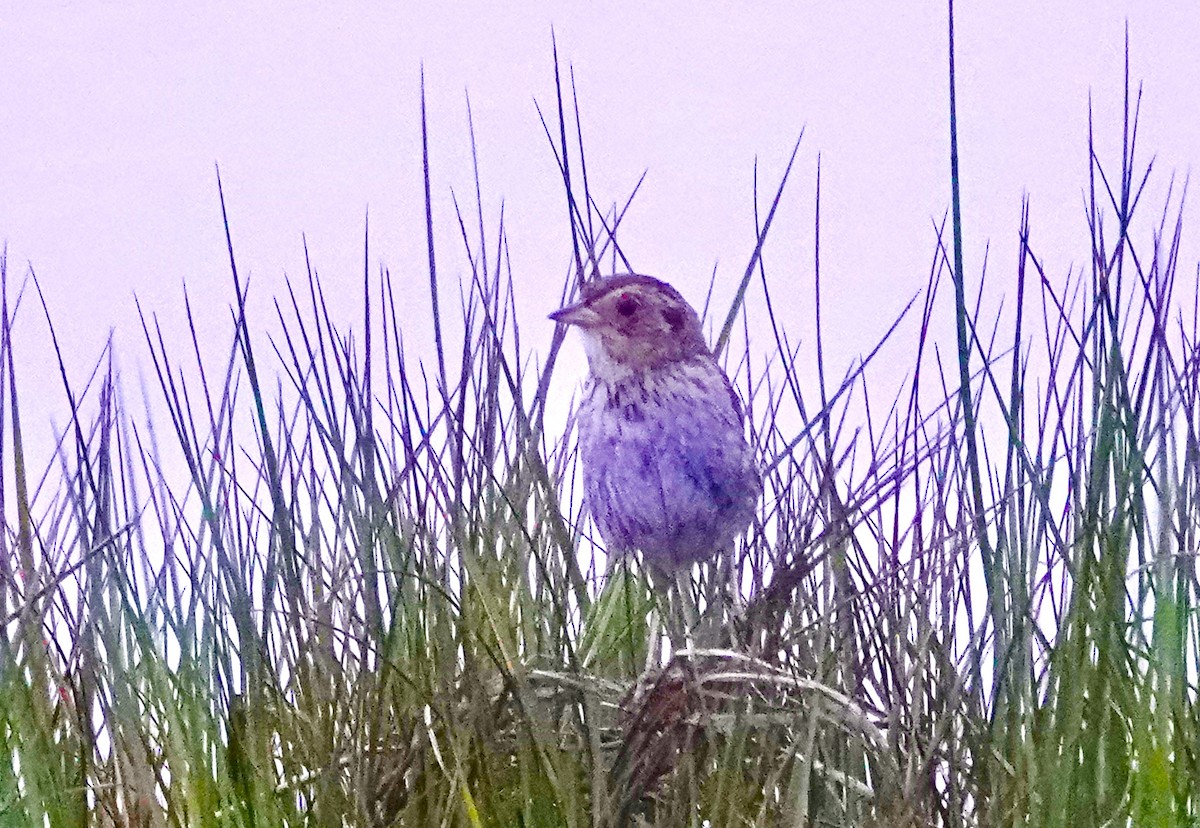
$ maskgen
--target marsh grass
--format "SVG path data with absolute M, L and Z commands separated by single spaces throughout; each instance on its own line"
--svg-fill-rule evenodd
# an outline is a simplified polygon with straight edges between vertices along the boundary
M 1157 215 L 1140 199 L 1151 168 L 1135 161 L 1137 106 L 1126 94 L 1126 132 L 1116 167 L 1091 154 L 1086 267 L 1063 277 L 1042 271 L 1026 210 L 1019 225 L 1015 315 L 982 319 L 968 279 L 958 280 L 960 344 L 931 339 L 959 244 L 938 232 L 927 288 L 910 308 L 914 326 L 895 325 L 835 382 L 818 349 L 819 386 L 807 388 L 796 372 L 796 349 L 775 321 L 771 277 L 760 254 L 782 181 L 731 309 L 709 308 L 765 473 L 765 496 L 751 532 L 730 560 L 694 573 L 697 599 L 724 637 L 645 673 L 653 594 L 635 567 L 604 560 L 579 505 L 573 435 L 553 414 L 577 378 L 553 376 L 562 330 L 538 364 L 523 347 L 503 221 L 488 233 L 481 206 L 457 216 L 471 271 L 449 295 L 427 211 L 435 361 L 411 359 L 391 275 L 372 272 L 365 247 L 360 331 L 338 328 L 312 268 L 277 300 L 271 334 L 249 317 L 228 221 L 233 310 L 227 359 L 204 362 L 189 304 L 181 320 L 142 316 L 164 421 L 129 405 L 107 352 L 82 386 L 61 369 L 70 420 L 44 477 L 25 449 L 6 269 L 0 352 L 5 550 L 0 563 L 0 819 L 5 825 L 968 826 L 1196 825 L 1200 799 L 1195 550 L 1200 519 L 1200 377 L 1195 298 L 1176 293 L 1183 187 L 1174 187 Z M 563 293 L 606 258 L 624 259 L 614 242 L 623 212 L 599 210 L 588 188 L 576 107 L 569 112 L 561 88 L 547 132 L 561 168 L 576 262 Z M 878 347 L 912 351 L 908 380 L 866 380 Z M 745 302 L 767 312 L 775 348 L 749 337 Z M 743 584 L 733 604 L 709 600 L 726 583 Z

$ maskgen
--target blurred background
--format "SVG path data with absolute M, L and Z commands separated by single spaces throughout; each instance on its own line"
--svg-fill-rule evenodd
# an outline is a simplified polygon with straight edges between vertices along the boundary
M 821 266 L 828 358 L 838 371 L 870 347 L 928 278 L 939 223 L 949 206 L 946 10 L 943 4 L 709 4 L 702 13 L 687 3 L 524 4 L 245 4 L 216 2 L 173 7 L 157 3 L 28 5 L 0 13 L 0 237 L 6 245 L 10 297 L 33 269 L 39 280 L 74 382 L 83 380 L 112 334 L 123 376 L 149 370 L 134 297 L 169 330 L 183 330 L 185 285 L 206 346 L 228 353 L 232 292 L 214 169 L 220 164 L 239 269 L 251 281 L 251 325 L 273 331 L 273 299 L 305 272 L 304 236 L 334 312 L 347 322 L 361 317 L 364 223 L 369 212 L 371 278 L 387 267 L 401 299 L 412 304 L 405 340 L 417 357 L 431 343 L 420 135 L 420 82 L 425 73 L 439 277 L 453 319 L 460 278 L 470 272 L 453 206 L 456 197 L 474 237 L 477 226 L 468 114 L 470 100 L 491 259 L 502 209 L 524 342 L 543 353 L 552 327 L 546 319 L 571 268 L 570 236 L 561 181 L 536 105 L 555 124 L 553 35 L 566 85 L 576 82 L 592 195 L 602 205 L 624 202 L 644 171 L 649 172 L 619 235 L 633 266 L 673 282 L 699 306 L 716 267 L 715 303 L 722 313 L 755 247 L 754 170 L 764 213 L 798 135 L 804 139 L 765 257 L 791 338 L 811 341 L 816 170 L 821 167 Z M 1134 90 L 1144 81 L 1138 144 L 1143 162 L 1155 156 L 1151 204 L 1159 204 L 1175 172 L 1177 188 L 1200 153 L 1200 6 L 1130 2 L 964 4 L 957 11 L 960 141 L 968 290 L 974 292 L 987 257 L 989 306 L 1010 297 L 1022 196 L 1032 199 L 1033 243 L 1051 276 L 1088 266 L 1085 212 L 1089 95 L 1099 150 L 1119 169 L 1125 28 L 1129 29 Z M 65 406 L 41 310 L 27 290 L 15 332 L 28 429 L 34 439 Z M 1191 240 L 1182 261 L 1198 259 Z

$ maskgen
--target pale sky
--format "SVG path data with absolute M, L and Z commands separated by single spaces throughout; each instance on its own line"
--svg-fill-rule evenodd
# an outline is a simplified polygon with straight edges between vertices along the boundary
M 373 268 L 383 263 L 414 308 L 407 341 L 429 341 L 419 122 L 419 75 L 425 65 L 440 269 L 445 292 L 453 298 L 466 267 L 449 196 L 474 199 L 464 93 L 471 96 L 490 240 L 503 202 L 525 342 L 543 351 L 571 252 L 560 181 L 533 102 L 553 114 L 552 29 L 564 68 L 574 65 L 593 192 L 603 204 L 624 200 L 644 169 L 650 173 L 622 230 L 622 245 L 638 270 L 669 280 L 698 305 L 718 262 L 718 295 L 726 301 L 753 248 L 752 171 L 757 156 L 764 198 L 775 186 L 801 128 L 805 138 L 766 259 L 796 336 L 808 336 L 812 287 L 812 204 L 818 152 L 822 163 L 822 271 L 836 373 L 873 343 L 910 296 L 924 285 L 935 246 L 931 224 L 949 208 L 946 11 L 942 3 L 610 3 L 412 4 L 156 3 L 92 4 L 34 3 L 0 13 L 0 240 L 7 242 L 10 285 L 17 286 L 31 263 L 38 274 L 77 382 L 114 328 L 124 370 L 148 365 L 132 297 L 170 326 L 183 326 L 182 286 L 186 281 L 205 330 L 226 347 L 231 289 L 213 167 L 220 163 L 240 269 L 254 278 L 253 326 L 277 328 L 268 303 L 287 275 L 303 276 L 302 232 L 312 256 L 346 321 L 358 314 L 364 213 L 370 208 Z M 990 241 L 989 277 L 1000 297 L 1012 283 L 1021 197 L 1031 195 L 1033 239 L 1054 276 L 1087 263 L 1084 211 L 1088 93 L 1092 93 L 1101 152 L 1118 169 L 1124 26 L 1130 24 L 1133 82 L 1144 81 L 1140 158 L 1157 157 L 1150 202 L 1157 211 L 1172 169 L 1182 178 L 1200 156 L 1200 4 L 1131 2 L 959 3 L 958 30 L 960 138 L 968 277 L 975 281 Z M 18 323 L 18 365 L 32 428 L 66 412 L 38 308 L 29 302 Z M 1180 274 L 1194 279 L 1198 245 L 1191 241 Z

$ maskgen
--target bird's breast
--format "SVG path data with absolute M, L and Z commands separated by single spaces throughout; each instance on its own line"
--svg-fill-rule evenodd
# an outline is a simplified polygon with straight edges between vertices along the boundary
M 580 458 L 583 463 L 585 498 L 609 546 L 640 549 L 647 554 L 679 561 L 702 558 L 716 546 L 726 544 L 744 527 L 757 496 L 758 486 L 751 450 L 744 437 L 740 412 L 731 399 L 728 381 L 712 359 L 702 363 L 675 366 L 676 370 L 652 372 L 613 383 L 595 379 L 579 413 Z

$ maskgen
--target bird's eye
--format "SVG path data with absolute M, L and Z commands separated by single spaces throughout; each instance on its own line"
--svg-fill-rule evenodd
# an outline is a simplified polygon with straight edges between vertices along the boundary
M 636 311 L 639 305 L 638 301 L 633 297 L 627 294 L 623 294 L 618 300 L 615 306 L 616 311 L 621 315 L 625 317 L 631 317 Z

